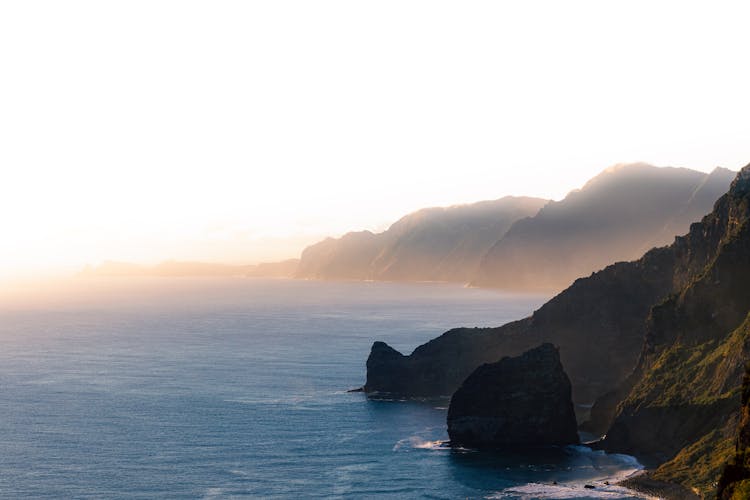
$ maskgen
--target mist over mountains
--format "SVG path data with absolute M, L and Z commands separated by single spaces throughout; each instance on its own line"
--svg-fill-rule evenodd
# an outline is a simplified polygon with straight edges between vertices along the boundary
M 88 266 L 79 273 L 78 277 L 137 277 L 141 276 L 164 277 L 234 276 L 243 277 L 290 277 L 298 265 L 298 259 L 289 259 L 284 261 L 254 264 L 250 265 L 237 265 L 218 263 L 168 260 L 151 266 L 132 263 L 128 262 L 106 261 L 97 266 Z
M 711 211 L 668 247 L 654 248 L 637 260 L 612 264 L 589 277 L 578 280 L 531 315 L 498 328 L 456 328 L 404 355 L 382 342 L 374 342 L 367 363 L 366 391 L 412 396 L 450 395 L 475 367 L 524 351 L 544 341 L 559 345 L 562 362 L 572 381 L 574 399 L 580 404 L 595 402 L 583 429 L 604 436 L 597 446 L 611 452 L 635 455 L 651 469 L 647 477 L 631 479 L 631 486 L 664 482 L 675 483 L 687 489 L 673 498 L 692 498 L 695 491 L 705 498 L 714 498 L 717 481 L 726 462 L 732 457 L 740 406 L 744 368 L 750 353 L 750 165 L 737 174 L 728 192 L 718 200 Z M 745 453 L 748 439 L 737 441 L 737 454 Z
M 657 168 L 643 163 L 612 167 L 589 181 L 582 189 L 572 192 L 564 200 L 549 203 L 534 217 L 517 222 L 486 254 L 472 282 L 476 286 L 493 286 L 520 289 L 562 289 L 577 278 L 585 276 L 614 262 L 632 260 L 639 257 L 649 249 L 671 243 L 676 235 L 686 232 L 692 222 L 699 220 L 728 188 L 735 173 L 725 169 L 716 169 L 709 175 L 684 168 Z
M 442 281 L 465 282 L 469 280 L 486 252 L 519 219 L 533 215 L 548 201 L 537 198 L 508 196 L 502 199 L 444 208 L 426 208 L 403 217 L 384 232 L 375 234 L 367 231 L 349 233 L 338 239 L 330 238 L 304 249 L 295 276 L 299 278 L 405 281 Z
M 152 266 L 110 261 L 83 271 L 82 276 L 237 276 L 335 280 L 365 280 L 407 282 L 451 282 L 516 291 L 559 292 L 578 278 L 588 276 L 612 263 L 636 259 L 651 248 L 667 245 L 679 234 L 687 232 L 691 223 L 698 221 L 728 188 L 734 176 L 732 171 L 718 167 L 709 174 L 684 168 L 657 167 L 642 163 L 618 165 L 607 169 L 559 201 L 517 196 L 456 206 L 426 208 L 404 216 L 383 232 L 350 232 L 339 238 L 327 238 L 304 249 L 299 259 L 249 265 L 234 265 L 217 263 L 168 261 Z
M 304 249 L 295 278 L 407 281 L 444 281 L 515 290 L 560 290 L 579 277 L 587 276 L 613 262 L 636 259 L 650 248 L 668 244 L 711 209 L 712 205 L 728 188 L 735 173 L 719 167 L 709 174 L 684 168 L 661 168 L 642 163 L 617 166 L 607 169 L 558 202 L 529 198 L 507 197 L 499 200 L 454 207 L 425 209 L 406 216 L 381 233 L 354 232 L 337 239 L 329 238 Z

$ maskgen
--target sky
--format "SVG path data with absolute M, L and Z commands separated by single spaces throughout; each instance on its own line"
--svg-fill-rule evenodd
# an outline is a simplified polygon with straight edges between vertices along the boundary
M 718 165 L 736 170 L 750 162 L 750 67 L 747 63 L 747 8 L 740 2 L 633 2 L 287 1 L 9 1 L 0 2 L 0 277 L 71 270 L 110 259 L 148 263 L 167 259 L 254 262 L 297 256 L 305 244 L 350 230 L 382 230 L 402 215 L 422 207 L 464 203 L 516 194 L 558 199 L 612 164 L 637 161 L 709 171 Z

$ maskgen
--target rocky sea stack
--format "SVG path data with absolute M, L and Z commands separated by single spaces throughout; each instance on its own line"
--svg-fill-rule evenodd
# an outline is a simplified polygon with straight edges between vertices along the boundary
M 448 431 L 452 445 L 479 448 L 498 448 L 518 446 L 563 445 L 579 443 L 576 420 L 571 397 L 571 383 L 562 366 L 557 348 L 548 342 L 517 357 L 506 357 L 497 362 L 480 366 L 467 378 L 452 397 L 447 417 Z

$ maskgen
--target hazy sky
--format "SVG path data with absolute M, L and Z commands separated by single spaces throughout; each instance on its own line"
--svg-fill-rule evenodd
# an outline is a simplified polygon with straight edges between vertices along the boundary
M 709 171 L 718 164 L 735 170 L 750 161 L 750 103 L 747 28 L 748 13 L 739 2 L 609 2 L 273 1 L 18 1 L 0 2 L 0 275 L 81 265 L 107 259 L 154 261 L 167 258 L 248 261 L 291 256 L 313 239 L 351 229 L 381 229 L 402 214 L 424 206 L 462 203 L 514 194 L 559 198 L 610 164 L 640 160 Z

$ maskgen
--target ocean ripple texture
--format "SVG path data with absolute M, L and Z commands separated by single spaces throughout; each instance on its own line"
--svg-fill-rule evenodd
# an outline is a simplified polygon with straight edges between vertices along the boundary
M 38 297 L 0 303 L 0 498 L 17 498 L 635 498 L 626 491 L 603 483 L 639 468 L 632 457 L 607 455 L 576 447 L 509 453 L 482 453 L 446 448 L 446 401 L 371 401 L 362 394 L 346 392 L 364 383 L 366 358 L 373 340 L 382 340 L 405 352 L 453 327 L 499 325 L 528 315 L 548 297 L 513 294 L 441 284 L 344 283 L 230 278 L 134 278 L 130 279 L 81 279 Z M 595 491 L 582 488 L 587 481 L 597 484 Z

